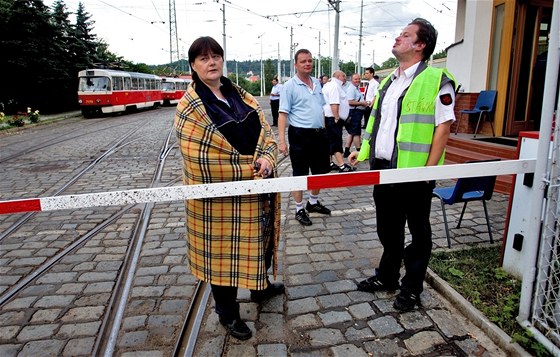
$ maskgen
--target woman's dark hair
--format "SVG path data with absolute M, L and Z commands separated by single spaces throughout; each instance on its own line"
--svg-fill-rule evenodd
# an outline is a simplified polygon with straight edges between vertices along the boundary
M 417 39 L 426 45 L 423 52 L 423 60 L 425 61 L 429 59 L 433 52 L 435 48 L 437 40 L 438 33 L 437 31 L 430 22 L 422 18 L 415 18 L 409 25 L 418 25 Z
M 193 43 L 192 43 L 188 51 L 188 59 L 190 64 L 194 63 L 197 56 L 202 55 L 217 54 L 224 58 L 224 53 L 223 49 L 217 41 L 211 37 L 207 36 L 197 38 Z
M 192 66 L 197 56 L 215 54 L 220 55 L 223 59 L 224 53 L 223 49 L 217 41 L 211 37 L 207 36 L 203 36 L 195 40 L 191 45 L 188 51 L 188 59 L 192 70 Z M 192 71 L 192 79 L 198 82 L 199 78 L 196 72 Z

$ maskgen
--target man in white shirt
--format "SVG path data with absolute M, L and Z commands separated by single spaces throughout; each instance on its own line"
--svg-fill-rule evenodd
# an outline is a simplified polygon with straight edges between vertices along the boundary
M 370 114 L 371 114 L 371 108 L 377 94 L 379 83 L 374 79 L 375 71 L 372 67 L 367 67 L 364 72 L 364 77 L 368 82 L 365 89 L 364 96 L 367 103 L 367 107 L 364 111 L 364 123 L 362 128 L 366 128 Z
M 276 77 L 272 79 L 272 87 L 270 95 L 270 103 L 273 120 L 272 126 L 277 126 L 278 124 L 279 107 L 280 93 L 282 88 L 282 84 L 279 83 L 277 78 Z
M 359 156 L 354 151 L 348 158 L 351 164 L 368 159 L 372 170 L 411 168 L 443 164 L 446 145 L 451 125 L 455 119 L 454 110 L 454 93 L 455 81 L 447 70 L 427 66 L 426 62 L 433 52 L 437 39 L 437 31 L 426 19 L 417 18 L 405 27 L 396 39 L 392 51 L 399 62 L 399 67 L 380 83 L 378 92 L 379 100 L 374 104 Z M 409 311 L 420 304 L 420 295 L 423 290 L 423 282 L 431 255 L 432 235 L 430 220 L 432 193 L 436 181 L 418 181 L 379 185 L 374 186 L 373 196 L 376 208 L 377 234 L 383 247 L 383 254 L 373 276 L 358 283 L 358 290 L 370 292 L 400 290 L 393 306 L 400 311 Z M 405 225 L 410 232 L 411 242 L 405 248 Z M 400 280 L 400 269 L 403 261 L 406 273 Z
M 323 95 L 325 99 L 324 111 L 326 128 L 329 136 L 330 154 L 334 159 L 334 163 L 339 172 L 348 172 L 353 171 L 351 166 L 345 164 L 343 159 L 342 138 L 342 130 L 349 115 L 350 109 L 346 93 L 343 87 L 346 80 L 346 74 L 339 70 L 334 72 L 330 81 L 323 86 Z
M 347 83 L 346 90 L 348 100 L 350 107 L 349 119 L 346 122 L 346 129 L 348 133 L 344 150 L 343 158 L 347 158 L 350 154 L 350 148 L 353 143 L 357 151 L 360 151 L 361 139 L 361 124 L 367 104 L 364 98 L 364 94 L 358 89 L 361 79 L 359 74 L 356 73 L 352 75 L 351 82 Z

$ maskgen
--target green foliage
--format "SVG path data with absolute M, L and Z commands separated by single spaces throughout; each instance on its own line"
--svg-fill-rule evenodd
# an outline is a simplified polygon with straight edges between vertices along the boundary
M 447 56 L 447 54 L 445 50 L 440 50 L 442 51 L 433 54 L 433 59 L 446 58 Z
M 12 114 L 25 111 L 26 106 L 39 107 L 46 112 L 52 112 L 77 108 L 76 80 L 78 71 L 93 67 L 95 63 L 107 62 L 115 56 L 105 49 L 103 43 L 98 41 L 93 33 L 93 23 L 81 2 L 78 6 L 75 24 L 70 21 L 71 14 L 62 0 L 56 0 L 51 10 L 40 0 L 0 0 L 0 47 L 2 51 L 0 62 L 4 72 L 3 83 L 10 83 L 0 87 L 0 102 L 7 103 L 11 101 L 12 105 L 6 106 L 6 114 Z
M 35 110 L 33 111 L 29 106 L 27 109 L 27 116 L 29 120 L 31 123 L 35 123 L 39 122 L 40 117 L 39 110 Z
M 521 287 L 520 283 L 499 267 L 500 263 L 500 246 L 494 246 L 487 248 L 474 248 L 457 251 L 435 252 L 432 256 L 430 263 L 430 268 L 479 310 L 491 321 L 511 336 L 517 342 L 527 350 L 539 356 L 551 356 L 544 347 L 516 322 L 516 317 L 518 313 Z
M 394 68 L 398 67 L 399 64 L 396 58 L 394 57 L 390 57 L 390 58 L 383 62 L 380 67 L 380 68 L 377 69 L 387 69 Z

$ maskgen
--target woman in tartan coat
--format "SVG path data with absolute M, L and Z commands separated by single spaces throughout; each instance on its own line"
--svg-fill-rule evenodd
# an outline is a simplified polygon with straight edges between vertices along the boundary
M 277 144 L 270 126 L 266 121 L 262 110 L 253 96 L 223 76 L 223 49 L 212 37 L 201 37 L 193 42 L 188 52 L 189 61 L 193 74 L 193 81 L 177 107 L 174 124 L 183 161 L 183 180 L 186 185 L 258 179 L 273 177 L 276 171 Z M 191 200 L 185 201 L 188 257 L 191 270 L 195 277 L 211 284 L 212 290 L 219 319 L 231 335 L 239 339 L 249 339 L 253 334 L 240 317 L 237 299 L 237 288 L 251 289 L 251 300 L 259 302 L 284 292 L 283 283 L 271 283 L 266 275 L 275 256 L 279 233 L 279 194 L 259 194 Z M 274 275 L 276 275 L 276 263 L 274 259 Z

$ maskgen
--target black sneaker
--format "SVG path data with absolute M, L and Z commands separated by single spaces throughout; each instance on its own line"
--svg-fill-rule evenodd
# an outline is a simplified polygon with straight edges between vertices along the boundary
M 348 158 L 350 154 L 350 150 L 347 148 L 346 147 L 343 155 L 344 158 Z
M 268 282 L 267 287 L 263 290 L 251 290 L 250 295 L 251 301 L 259 303 L 269 299 L 275 296 L 282 294 L 285 290 L 284 284 L 279 282 L 275 283 Z
M 393 305 L 394 308 L 400 311 L 405 312 L 413 310 L 416 305 L 420 305 L 420 300 L 419 295 L 411 293 L 406 290 L 401 290 L 396 299 Z
M 338 165 L 337 165 L 333 162 L 331 162 L 330 165 L 330 170 L 333 171 L 338 171 L 339 169 Z
M 342 173 L 343 172 L 350 172 L 354 171 L 354 168 L 347 164 L 344 164 L 341 168 L 340 166 L 338 171 Z
M 247 340 L 252 337 L 252 332 L 243 320 L 239 319 L 227 320 L 221 317 L 220 316 L 219 321 L 226 329 L 230 334 L 233 337 L 240 340 Z
M 306 209 L 309 213 L 313 212 L 322 214 L 329 215 L 331 214 L 331 210 L 322 205 L 318 200 L 316 204 L 311 204 L 310 205 L 309 200 L 306 205 Z
M 357 284 L 357 290 L 360 291 L 373 293 L 379 291 L 394 291 L 398 289 L 398 284 L 392 285 L 387 285 L 383 283 L 378 279 L 377 275 L 374 276 L 362 281 Z
M 301 209 L 299 210 L 298 210 L 295 216 L 296 220 L 300 223 L 305 226 L 309 226 L 312 225 L 312 222 L 306 212 L 305 209 Z

